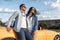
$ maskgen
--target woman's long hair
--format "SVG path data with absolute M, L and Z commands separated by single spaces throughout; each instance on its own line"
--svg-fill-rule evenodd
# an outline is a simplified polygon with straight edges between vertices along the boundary
M 27 16 L 31 15 L 30 14 L 30 11 L 34 8 L 35 11 L 33 15 L 32 16 L 34 15 L 34 17 L 37 13 L 36 9 L 34 7 L 30 7 L 29 12 L 28 10 Z

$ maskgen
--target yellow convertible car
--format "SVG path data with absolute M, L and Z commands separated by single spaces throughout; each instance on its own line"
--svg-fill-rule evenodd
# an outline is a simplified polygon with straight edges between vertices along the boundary
M 56 32 L 48 30 L 37 30 L 34 35 L 34 40 L 60 40 L 60 34 Z M 12 28 L 11 27 L 11 31 L 9 32 L 7 32 L 6 27 L 0 27 L 0 40 L 18 40 L 18 38 L 16 34 Z

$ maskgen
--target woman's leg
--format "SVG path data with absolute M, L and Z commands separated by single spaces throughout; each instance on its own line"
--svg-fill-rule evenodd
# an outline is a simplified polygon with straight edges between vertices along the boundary
M 28 30 L 26 30 L 25 35 L 27 39 L 28 40 L 33 40 L 33 38 L 31 34 Z

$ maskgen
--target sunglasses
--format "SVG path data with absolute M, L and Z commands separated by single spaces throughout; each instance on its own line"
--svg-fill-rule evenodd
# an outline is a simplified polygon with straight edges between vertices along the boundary
M 23 6 L 21 6 L 25 8 L 27 7 Z

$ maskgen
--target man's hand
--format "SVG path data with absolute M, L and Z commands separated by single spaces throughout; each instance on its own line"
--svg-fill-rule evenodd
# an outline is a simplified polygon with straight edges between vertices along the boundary
M 7 27 L 7 31 L 10 32 L 11 28 L 9 27 Z
M 30 33 L 32 34 L 33 37 L 35 33 L 35 32 Z

